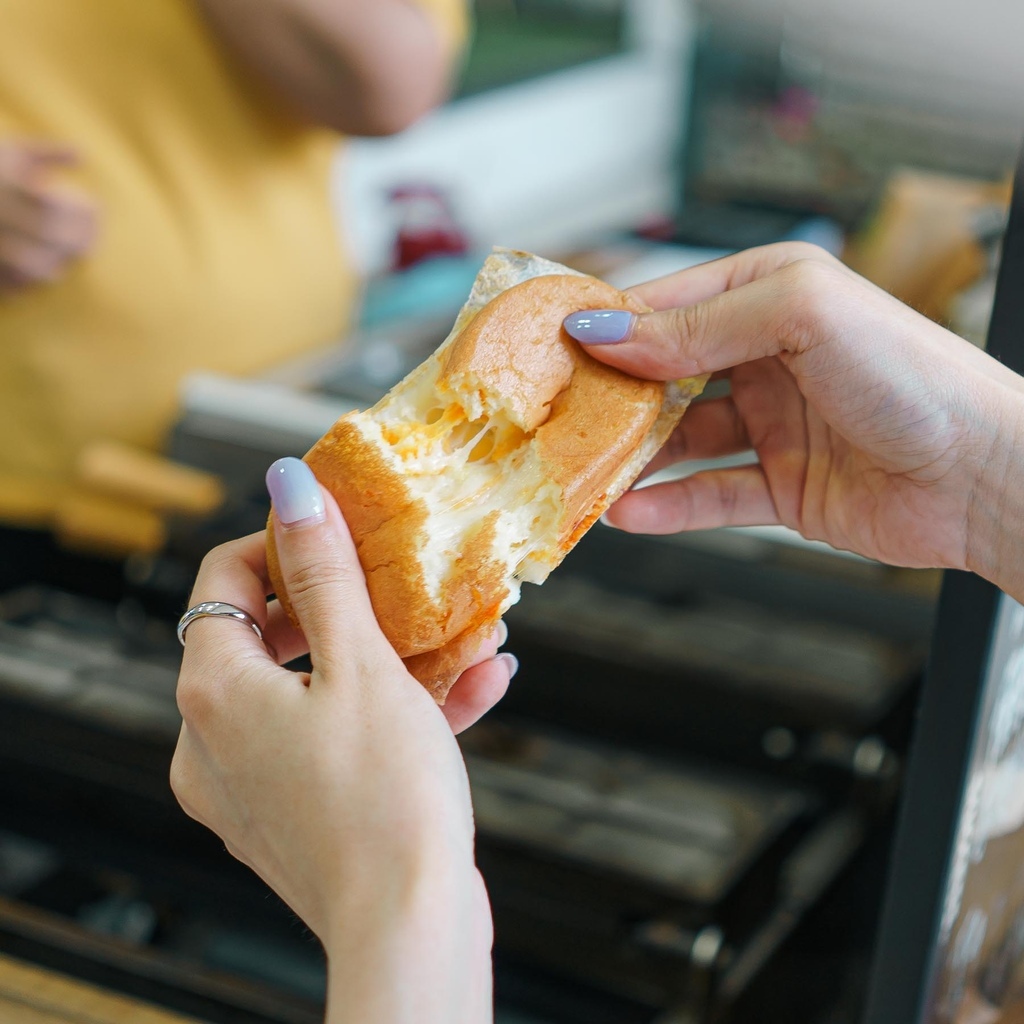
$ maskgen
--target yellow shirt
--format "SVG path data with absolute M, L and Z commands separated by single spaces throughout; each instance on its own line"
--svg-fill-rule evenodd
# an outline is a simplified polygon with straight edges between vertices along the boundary
M 277 105 L 270 93 L 226 54 L 190 0 L 0 0 L 0 137 L 45 139 L 74 145 L 82 165 L 64 179 L 88 192 L 100 206 L 100 234 L 94 249 L 56 282 L 0 297 L 0 494 L 27 482 L 67 481 L 82 444 L 101 437 L 156 448 L 174 417 L 179 379 L 192 369 L 250 374 L 339 336 L 353 296 L 329 202 L 328 177 L 338 137 L 299 124 Z M 454 36 L 459 32 L 462 0 L 418 0 Z

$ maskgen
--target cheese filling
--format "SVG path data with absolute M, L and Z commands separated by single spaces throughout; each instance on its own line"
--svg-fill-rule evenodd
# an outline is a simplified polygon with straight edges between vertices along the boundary
M 509 594 L 502 606 L 502 612 L 518 600 L 521 580 L 542 583 L 556 563 L 562 501 L 561 488 L 546 478 L 529 434 L 517 427 L 495 403 L 484 401 L 480 394 L 438 396 L 435 386 L 437 370 L 431 366 L 430 371 L 411 376 L 386 404 L 355 417 L 362 431 L 401 474 L 414 497 L 423 500 L 429 512 L 428 539 L 419 556 L 432 599 L 439 599 L 441 588 L 458 563 L 469 541 L 493 512 L 498 513 L 490 558 L 504 563 Z

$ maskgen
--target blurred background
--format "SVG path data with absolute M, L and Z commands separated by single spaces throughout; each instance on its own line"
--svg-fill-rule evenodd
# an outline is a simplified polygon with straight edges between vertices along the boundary
M 1007 0 L 963 4 L 906 0 L 478 0 L 452 98 L 401 133 L 340 141 L 331 149 L 330 206 L 357 295 L 346 328 L 255 373 L 224 372 L 199 360 L 178 382 L 168 429 L 149 447 L 102 436 L 84 439 L 73 471 L 90 496 L 53 507 L 0 480 L 4 568 L 0 612 L 0 1007 L 43 998 L 31 964 L 49 971 L 48 1020 L 67 1020 L 84 984 L 105 990 L 96 1020 L 139 1020 L 136 998 L 197 1021 L 302 1024 L 320 1019 L 324 979 L 321 950 L 303 926 L 174 803 L 165 778 L 179 723 L 173 695 L 178 653 L 173 630 L 200 558 L 215 543 L 262 527 L 268 510 L 262 475 L 273 458 L 303 453 L 344 411 L 372 403 L 441 341 L 491 246 L 522 247 L 625 286 L 749 246 L 798 237 L 822 245 L 876 283 L 978 345 L 986 344 L 1024 119 L 1024 8 Z M 464 737 L 480 831 L 480 860 L 495 907 L 498 1020 L 503 1024 L 885 1023 L 869 1005 L 886 942 L 882 911 L 938 610 L 941 573 L 888 568 L 770 527 L 642 539 L 597 526 L 543 589 L 528 588 L 507 619 L 521 670 L 504 705 Z M 930 966 L 917 984 L 921 1024 L 1024 1020 L 1021 828 L 1016 819 L 975 850 L 915 943 Z M 977 772 L 1018 756 L 1021 632 L 1009 618 L 995 683 L 1009 732 Z M 18 559 L 20 529 L 48 535 L 45 562 Z M 942 799 L 959 812 L 972 742 Z M 988 660 L 989 624 L 979 627 L 977 673 Z M 930 852 L 953 864 L 953 834 Z

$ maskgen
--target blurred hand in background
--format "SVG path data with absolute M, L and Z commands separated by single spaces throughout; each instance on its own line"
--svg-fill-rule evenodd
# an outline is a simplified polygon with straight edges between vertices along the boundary
M 58 280 L 72 262 L 87 253 L 95 243 L 99 224 L 99 211 L 94 201 L 55 180 L 55 172 L 78 164 L 79 156 L 73 147 L 51 142 L 6 139 L 0 141 L 0 294 Z

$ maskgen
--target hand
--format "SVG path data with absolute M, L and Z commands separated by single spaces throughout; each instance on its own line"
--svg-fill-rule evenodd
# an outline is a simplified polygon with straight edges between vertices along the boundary
M 585 312 L 568 319 L 567 327 L 582 343 L 601 330 L 610 343 L 589 345 L 592 356 L 639 376 L 662 380 L 711 373 L 730 380 L 730 395 L 695 403 L 649 470 L 686 460 L 712 458 L 752 450 L 758 458 L 754 465 L 715 469 L 629 492 L 608 512 L 608 522 L 628 531 L 659 533 L 733 525 L 785 524 L 814 539 L 899 565 L 970 568 L 994 579 L 998 552 L 1024 504 L 1018 453 L 1024 436 L 1024 380 L 981 351 L 906 307 L 818 249 L 802 244 L 781 244 L 741 253 L 631 289 L 656 312 L 633 318 L 623 312 L 601 322 Z
M 299 460 L 289 460 L 291 495 L 276 495 L 275 531 L 281 566 L 304 637 L 289 622 L 275 601 L 268 608 L 264 536 L 256 535 L 220 547 L 205 558 L 192 597 L 193 603 L 219 599 L 249 610 L 264 629 L 265 644 L 242 624 L 207 617 L 189 625 L 177 697 L 184 721 L 171 770 L 172 786 L 185 811 L 220 834 L 230 851 L 264 878 L 324 942 L 330 962 L 330 991 L 345 992 L 345 1003 L 331 1008 L 330 1021 L 482 1022 L 489 1008 L 491 923 L 487 899 L 473 859 L 473 819 L 465 767 L 451 729 L 466 726 L 502 695 L 515 665 L 511 656 L 493 655 L 503 635 L 496 635 L 453 688 L 443 711 L 408 673 L 376 624 L 352 541 L 334 501 Z M 308 675 L 280 667 L 309 647 L 313 669 Z
M 64 272 L 68 264 L 88 251 L 95 241 L 98 220 L 95 204 L 68 189 L 53 186 L 49 180 L 52 171 L 77 164 L 76 152 L 70 147 L 51 143 L 0 141 L 0 295 L 33 285 L 54 281 Z

